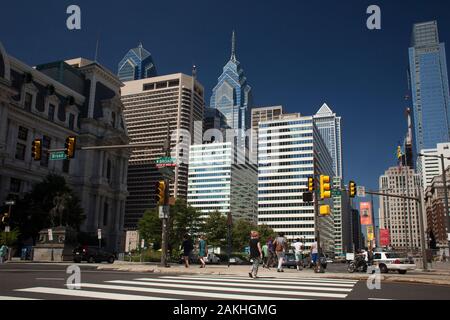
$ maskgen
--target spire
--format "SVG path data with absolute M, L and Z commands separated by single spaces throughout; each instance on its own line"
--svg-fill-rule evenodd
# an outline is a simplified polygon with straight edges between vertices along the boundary
M 235 32 L 233 29 L 232 36 L 232 43 L 231 56 L 230 60 L 234 62 L 235 60 L 236 62 L 235 49 Z
M 143 46 L 142 42 L 139 42 L 138 47 L 139 48 L 143 48 Z

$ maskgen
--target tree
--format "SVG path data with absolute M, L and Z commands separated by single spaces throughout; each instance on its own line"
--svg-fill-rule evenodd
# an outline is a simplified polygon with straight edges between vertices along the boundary
M 39 231 L 45 228 L 51 227 L 55 224 L 60 224 L 71 227 L 79 232 L 82 223 L 86 217 L 84 214 L 78 197 L 67 184 L 64 177 L 54 174 L 50 174 L 41 182 L 34 185 L 31 191 L 25 194 L 24 199 L 18 199 L 11 215 L 11 224 L 19 228 L 22 240 L 32 238 L 34 244 L 38 236 Z M 54 199 L 59 196 L 65 199 L 61 217 L 56 217 L 52 226 L 51 210 L 55 207 Z
M 155 207 L 155 209 L 150 209 L 146 210 L 144 214 L 142 219 L 138 223 L 138 228 L 140 237 L 145 240 L 146 243 L 152 243 L 154 244 L 153 248 L 157 250 L 161 247 L 162 229 L 162 225 L 161 220 L 157 211 Z
M 256 224 L 255 224 L 244 219 L 239 219 L 233 224 L 232 235 L 233 250 L 243 251 L 246 246 L 248 246 L 250 238 L 250 233 L 252 230 L 256 230 L 257 228 Z
M 276 235 L 272 228 L 271 229 L 268 225 L 262 224 L 263 225 L 258 225 L 257 230 L 258 231 L 260 236 L 260 240 L 261 244 L 265 244 L 270 236 L 273 239 L 275 239 Z
M 214 246 L 221 246 L 226 243 L 227 231 L 227 219 L 224 215 L 217 211 L 208 214 L 210 215 L 205 219 L 203 227 L 203 231 L 207 238 L 208 244 Z
M 11 247 L 15 245 L 17 241 L 20 234 L 19 230 L 18 229 L 14 229 L 9 232 L 3 232 L 5 231 L 0 232 L 0 246 L 4 244 L 9 247 Z
M 184 199 L 177 199 L 174 205 L 170 207 L 169 230 L 169 248 L 176 248 L 180 246 L 183 240 L 184 234 L 189 234 L 193 237 L 198 236 L 202 223 L 201 218 L 201 212 L 194 208 L 188 205 Z

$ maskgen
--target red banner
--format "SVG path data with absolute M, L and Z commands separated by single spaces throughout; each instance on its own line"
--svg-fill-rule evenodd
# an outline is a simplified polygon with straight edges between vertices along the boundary
M 390 238 L 389 229 L 381 229 L 379 230 L 380 236 L 380 246 L 389 246 L 390 244 Z
M 369 202 L 360 202 L 360 215 L 361 225 L 370 225 L 372 224 L 371 209 L 371 203 Z

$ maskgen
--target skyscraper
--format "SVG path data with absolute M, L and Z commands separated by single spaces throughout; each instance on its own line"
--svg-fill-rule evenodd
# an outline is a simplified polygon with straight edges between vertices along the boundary
M 250 112 L 252 105 L 252 90 L 247 81 L 240 63 L 236 58 L 235 42 L 235 34 L 233 30 L 232 39 L 232 47 L 230 59 L 224 67 L 223 72 L 218 79 L 218 83 L 213 90 L 210 102 L 210 107 L 218 109 L 225 116 L 228 126 L 232 129 L 243 129 L 238 132 L 239 142 L 241 146 L 245 144 L 245 131 L 250 128 Z
M 259 122 L 266 121 L 277 120 L 281 118 L 283 114 L 283 106 L 269 106 L 267 107 L 255 107 L 251 109 L 251 137 L 252 141 L 251 148 L 251 157 L 252 161 L 257 162 L 258 133 Z
M 142 43 L 139 43 L 138 47 L 129 50 L 122 60 L 118 63 L 118 76 L 121 81 L 129 81 L 142 79 L 157 76 L 156 66 L 154 64 L 153 59 L 150 53 L 145 49 L 143 47 Z
M 196 136 L 195 132 L 201 136 L 201 132 L 204 104 L 204 91 L 202 85 L 192 77 L 182 74 L 173 74 L 134 81 L 127 81 L 122 89 L 122 101 L 125 108 L 124 113 L 129 136 L 132 144 L 147 143 L 155 146 L 148 149 L 134 150 L 129 160 L 128 177 L 128 188 L 129 194 L 126 204 L 125 227 L 129 229 L 135 228 L 146 209 L 155 207 L 154 197 L 155 193 L 154 186 L 161 176 L 155 165 L 155 160 L 165 155 L 162 148 L 167 138 L 168 121 L 170 126 L 172 157 L 183 161 L 176 166 L 174 181 L 170 186 L 171 197 L 187 199 L 188 161 L 189 145 Z M 193 124 L 198 121 L 198 125 Z
M 447 71 L 445 47 L 445 43 L 439 43 L 438 28 L 436 20 L 430 22 L 420 23 L 413 25 L 412 44 L 409 50 L 409 54 L 411 85 L 415 131 L 416 151 L 419 152 L 423 149 L 428 149 L 435 148 L 436 144 L 449 141 L 450 117 L 449 103 L 450 103 L 448 78 Z
M 333 167 L 335 176 L 343 178 L 342 151 L 341 117 L 336 116 L 336 115 L 325 102 L 322 106 L 314 116 L 314 121 L 330 153 L 333 160 Z
M 288 239 L 302 238 L 309 248 L 314 240 L 316 227 L 319 225 L 321 243 L 326 252 L 334 252 L 334 228 L 332 215 L 322 217 L 317 220 L 313 203 L 305 203 L 302 199 L 303 193 L 307 191 L 307 185 L 308 177 L 321 174 L 332 175 L 333 169 L 333 163 L 330 155 L 311 116 L 302 117 L 298 114 L 284 114 L 281 119 L 261 122 L 259 123 L 258 160 L 258 224 L 265 224 L 271 227 L 275 232 L 284 232 Z

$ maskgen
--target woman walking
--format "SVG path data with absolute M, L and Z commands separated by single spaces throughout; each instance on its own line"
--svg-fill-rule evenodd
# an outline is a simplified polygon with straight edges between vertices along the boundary
M 206 264 L 205 259 L 208 253 L 208 251 L 206 241 L 204 236 L 202 234 L 199 239 L 199 259 L 201 263 L 200 269 L 201 268 L 205 268 Z
M 261 263 L 262 257 L 263 256 L 259 239 L 259 235 L 257 231 L 252 231 L 251 234 L 251 238 L 249 243 L 250 249 L 250 257 L 252 261 L 252 268 L 250 272 L 249 273 L 249 277 L 252 278 L 257 278 L 257 274 L 259 265 Z

